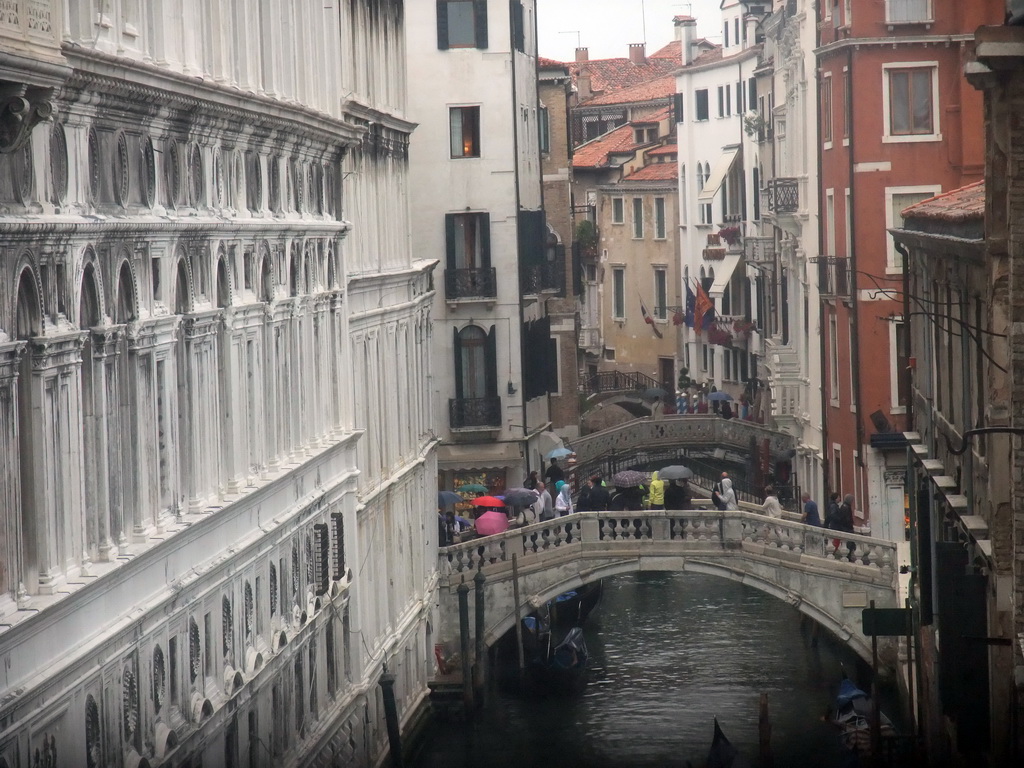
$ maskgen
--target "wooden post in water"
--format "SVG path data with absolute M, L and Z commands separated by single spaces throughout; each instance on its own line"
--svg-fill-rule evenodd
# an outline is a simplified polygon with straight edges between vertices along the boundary
M 773 765 L 773 758 L 770 744 L 772 728 L 769 713 L 768 696 L 767 692 L 760 695 L 759 712 L 759 765 L 763 768 L 771 768 Z
M 460 642 L 462 661 L 462 683 L 464 704 L 467 716 L 472 716 L 473 710 L 473 698 L 472 675 L 470 652 L 469 608 L 468 601 L 469 588 L 464 577 L 457 590 L 459 608 Z
M 378 681 L 382 691 L 382 697 L 385 714 L 392 768 L 404 768 L 404 759 L 401 742 L 400 726 L 394 689 L 395 677 L 387 671 L 387 666 L 384 664 L 383 673 Z
M 872 706 L 871 711 L 870 734 L 871 755 L 870 764 L 876 766 L 881 766 L 880 721 L 877 680 L 878 676 L 878 663 L 877 634 L 872 633 L 872 673 L 871 694 Z M 874 614 L 875 606 L 875 600 L 870 600 L 870 609 Z
M 520 589 L 517 557 L 517 553 L 512 553 L 512 562 L 513 593 L 515 608 L 515 630 L 518 660 L 518 667 L 520 683 L 522 683 L 525 670 L 525 664 L 523 640 Z
M 475 661 L 473 679 L 475 703 L 478 707 L 484 705 L 485 671 L 487 656 L 485 641 L 485 600 L 484 591 L 485 577 L 479 568 L 474 578 L 475 590 Z

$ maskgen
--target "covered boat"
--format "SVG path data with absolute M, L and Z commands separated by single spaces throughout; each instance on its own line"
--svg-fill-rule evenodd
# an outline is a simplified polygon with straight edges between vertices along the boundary
M 752 768 L 752 764 L 745 758 L 738 751 L 725 736 L 719 725 L 716 717 L 714 723 L 714 735 L 713 740 L 706 763 L 706 768 Z
M 843 747 L 860 755 L 867 756 L 871 755 L 871 733 L 872 701 L 869 695 L 859 688 L 844 674 L 836 700 L 836 706 L 831 720 L 840 730 L 840 737 Z M 879 711 L 880 736 L 884 739 L 895 736 L 895 729 L 890 719 Z

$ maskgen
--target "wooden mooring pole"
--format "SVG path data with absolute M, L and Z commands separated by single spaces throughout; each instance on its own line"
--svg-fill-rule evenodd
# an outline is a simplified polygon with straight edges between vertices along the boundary
M 520 683 L 522 683 L 525 671 L 525 662 L 523 642 L 522 619 L 519 576 L 518 570 L 517 553 L 512 553 L 512 562 L 513 593 L 515 608 L 515 620 L 516 640 L 518 660 L 518 668 Z
M 475 660 L 473 672 L 473 680 L 475 704 L 479 707 L 484 706 L 484 700 L 487 654 L 485 639 L 485 595 L 484 591 L 485 577 L 479 568 L 474 576 L 475 592 Z
M 773 757 L 770 743 L 772 729 L 769 712 L 768 696 L 767 692 L 760 695 L 759 712 L 759 764 L 760 768 L 772 768 L 773 764 Z
M 473 712 L 473 695 L 469 617 L 469 607 L 468 600 L 469 588 L 463 576 L 463 581 L 459 584 L 457 591 L 459 610 L 460 640 L 463 696 L 464 704 L 467 716 L 471 716 Z

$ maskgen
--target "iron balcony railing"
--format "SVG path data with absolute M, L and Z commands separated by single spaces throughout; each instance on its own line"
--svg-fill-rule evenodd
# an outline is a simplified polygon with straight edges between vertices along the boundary
M 455 398 L 449 399 L 449 424 L 451 429 L 484 428 L 500 428 L 502 423 L 501 416 L 501 399 L 497 396 L 492 397 L 472 398 Z
M 484 298 L 496 298 L 496 270 L 493 266 L 488 268 L 473 268 L 445 269 L 445 293 L 446 299 Z
M 524 296 L 548 291 L 560 293 L 564 290 L 564 259 L 556 259 L 551 261 L 525 266 L 523 270 Z
M 760 190 L 761 198 L 761 211 L 771 215 L 794 213 L 799 210 L 799 180 L 791 177 L 780 177 L 767 180 L 765 186 Z
M 850 298 L 852 284 L 848 259 L 844 257 L 837 257 L 821 256 L 816 260 L 817 266 L 819 296 L 823 298 Z

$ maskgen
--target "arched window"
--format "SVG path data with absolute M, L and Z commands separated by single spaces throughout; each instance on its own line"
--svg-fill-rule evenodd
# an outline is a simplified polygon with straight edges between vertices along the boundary
M 20 574 L 12 567 L 0 569 L 0 582 L 7 593 L 13 592 L 20 579 L 31 591 L 35 590 L 39 567 L 37 547 L 34 537 L 28 536 L 25 532 L 35 530 L 37 518 L 36 489 L 31 462 L 20 460 L 21 499 L 22 565 Z M 37 448 L 33 439 L 32 415 L 38 398 L 32 385 L 32 351 L 30 347 L 22 354 L 19 364 L 17 395 L 18 403 L 19 457 L 35 456 Z M 19 276 L 15 323 L 15 336 L 20 340 L 29 339 L 41 333 L 42 319 L 39 295 L 34 275 L 29 268 L 24 268 Z M 4 523 L 13 543 L 18 524 L 11 518 Z
M 117 301 L 115 315 L 115 322 L 119 324 L 127 323 L 136 318 L 136 304 L 134 292 L 134 283 L 128 262 L 124 261 L 121 266 L 118 278 Z
M 166 686 L 166 671 L 164 655 L 162 650 L 159 645 L 154 648 L 153 662 L 152 698 L 154 707 L 154 714 L 159 715 L 165 700 Z
M 174 305 L 174 314 L 183 315 L 189 313 L 191 309 L 191 300 L 187 267 L 184 258 L 179 258 L 176 271 Z
M 228 273 L 225 258 L 221 257 L 217 263 L 217 308 L 226 308 L 230 302 L 230 291 Z
M 459 333 L 462 379 L 462 397 L 467 398 L 480 398 L 486 396 L 485 354 L 486 335 L 482 329 L 477 326 L 468 326 Z

